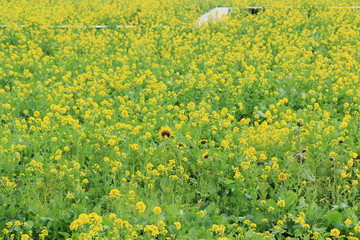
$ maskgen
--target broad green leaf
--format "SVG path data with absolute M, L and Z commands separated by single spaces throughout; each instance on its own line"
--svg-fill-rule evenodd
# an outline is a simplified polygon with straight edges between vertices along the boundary
M 326 221 L 328 226 L 331 225 L 337 224 L 341 224 L 342 222 L 342 217 L 341 213 L 340 213 L 336 211 L 331 211 L 333 212 L 328 212 L 325 216 Z

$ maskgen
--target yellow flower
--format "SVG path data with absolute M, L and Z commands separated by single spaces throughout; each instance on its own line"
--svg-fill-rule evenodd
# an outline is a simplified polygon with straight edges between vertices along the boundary
M 161 214 L 162 210 L 160 207 L 157 206 L 153 208 L 153 210 L 154 214 L 158 215 Z
M 139 213 L 144 213 L 146 209 L 146 205 L 141 201 L 140 203 L 139 201 L 136 205 L 136 206 L 138 209 Z
M 34 111 L 34 116 L 36 117 L 40 116 L 40 112 L 38 111 Z
M 27 234 L 22 234 L 21 236 L 21 240 L 28 240 L 32 238 Z
M 158 227 L 155 225 L 146 225 L 144 229 L 144 232 L 151 236 L 155 237 L 160 234 Z
M 11 109 L 11 105 L 9 104 L 3 104 L 2 106 L 3 108 L 8 110 Z
M 118 189 L 112 189 L 109 194 L 109 197 L 112 198 L 117 199 L 122 196 L 122 195 Z
M 157 222 L 156 225 L 158 227 L 160 234 L 166 234 L 168 232 L 165 228 L 166 224 L 164 221 L 161 220 Z
M 74 195 L 69 192 L 68 192 L 66 196 L 66 198 L 71 199 L 75 198 L 74 197 Z
M 173 135 L 173 134 L 172 130 L 168 127 L 162 127 L 159 132 L 160 139 L 161 138 L 165 139 L 172 137 Z
M 241 163 L 241 168 L 244 170 L 246 170 L 250 168 L 250 162 L 247 162 L 245 161 Z
M 224 225 L 220 224 L 222 225 L 219 225 L 213 224 L 211 230 L 211 231 L 215 232 L 215 234 L 219 235 L 223 235 L 225 233 L 225 229 L 226 229 Z
M 197 215 L 201 216 L 199 217 L 204 217 L 205 215 L 205 211 L 201 210 L 202 211 L 197 212 Z
M 180 230 L 182 227 L 181 223 L 179 222 L 174 222 L 174 225 L 177 230 Z
M 130 147 L 132 150 L 137 151 L 139 150 L 139 145 L 137 144 L 131 144 Z
M 149 132 L 147 132 L 144 134 L 144 138 L 149 138 L 153 135 Z
M 187 146 L 183 143 L 181 141 L 180 143 L 179 141 L 178 146 L 179 148 L 183 148 Z
M 91 240 L 92 238 L 93 237 L 89 234 L 85 233 L 81 233 L 78 237 L 78 239 L 83 240 Z
M 115 145 L 116 141 L 115 139 L 109 139 L 108 141 L 108 145 L 112 146 Z
M 284 200 L 279 200 L 277 203 L 278 206 L 281 207 L 285 207 L 285 203 L 286 204 Z
M 306 228 L 310 228 L 310 225 L 308 224 L 304 224 L 303 227 Z
M 268 212 L 271 212 L 275 210 L 275 208 L 271 206 L 268 208 Z
M 48 230 L 44 229 L 43 229 L 39 235 L 40 239 L 45 239 L 46 235 L 47 237 L 49 233 L 48 234 Z
M 206 158 L 205 159 L 209 157 L 209 153 L 207 150 L 206 152 L 202 154 L 202 158 Z
M 344 221 L 345 225 L 351 225 L 352 223 L 353 222 L 349 219 L 347 219 Z
M 285 181 L 287 179 L 288 175 L 288 174 L 281 172 L 278 174 L 278 177 L 279 181 Z
M 296 218 L 295 221 L 296 223 L 300 223 L 300 224 L 304 223 L 305 219 L 301 216 L 300 216 Z
M 340 236 L 340 231 L 337 229 L 335 228 L 330 231 L 330 236 L 332 236 L 336 238 L 339 238 Z
M 191 102 L 189 103 L 188 103 L 187 107 L 190 111 L 194 110 L 196 106 L 195 103 Z

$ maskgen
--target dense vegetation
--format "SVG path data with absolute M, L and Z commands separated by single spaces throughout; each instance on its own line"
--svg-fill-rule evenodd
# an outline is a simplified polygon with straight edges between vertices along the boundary
M 360 55 L 360 9 L 330 7 L 347 6 L 355 3 L 290 1 L 252 2 L 175 0 L 157 1 L 89 1 L 85 0 L 43 1 L 0 1 L 0 24 L 29 26 L 0 28 L 0 239 L 271 239 L 360 239 L 359 153 L 360 109 L 359 67 Z M 236 10 L 225 20 L 200 27 L 193 27 L 199 16 L 217 6 L 254 6 L 269 6 L 265 11 L 253 12 L 243 9 Z M 110 24 L 108 29 L 78 28 L 98 24 Z M 67 25 L 71 28 L 49 28 L 48 25 Z

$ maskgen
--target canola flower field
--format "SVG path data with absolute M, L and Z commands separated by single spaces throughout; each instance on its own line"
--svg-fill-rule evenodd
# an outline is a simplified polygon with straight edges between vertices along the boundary
M 15 27 L 0 28 L 0 239 L 218 239 L 360 239 L 360 194 L 359 189 L 360 167 L 360 9 L 330 7 L 356 5 L 359 1 L 288 1 L 172 0 L 66 0 L 62 1 L 44 0 L 4 1 L 0 2 L 0 25 L 29 25 L 23 28 Z M 245 9 L 236 9 L 224 20 L 199 27 L 193 25 L 201 15 L 218 6 L 246 7 L 255 5 L 269 8 L 254 14 Z M 108 29 L 78 28 L 97 24 L 110 25 Z M 67 29 L 44 27 L 48 25 L 69 25 Z M 115 28 L 130 25 L 135 28 Z

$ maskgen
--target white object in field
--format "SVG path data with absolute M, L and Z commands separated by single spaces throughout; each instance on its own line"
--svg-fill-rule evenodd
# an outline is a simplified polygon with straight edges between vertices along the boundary
M 218 7 L 211 10 L 205 14 L 201 16 L 197 22 L 197 25 L 200 25 L 208 23 L 210 21 L 214 21 L 214 20 L 223 18 L 228 15 L 232 8 L 230 7 Z
M 230 7 L 218 7 L 211 10 L 205 14 L 200 17 L 196 23 L 195 26 L 199 27 L 199 26 L 207 24 L 210 21 L 216 21 L 216 19 L 221 19 L 228 15 L 234 8 Z M 47 25 L 49 26 L 44 26 L 42 27 L 53 28 L 87 28 L 104 29 L 109 27 L 111 26 L 105 25 L 99 25 L 81 26 L 77 26 L 55 25 Z M 268 8 L 269 7 L 240 7 L 234 9 L 246 9 L 250 11 L 254 11 L 255 15 L 259 10 L 264 10 Z M 335 9 L 360 9 L 360 6 L 333 6 L 328 8 Z M 28 27 L 31 25 L 0 25 L 0 28 L 23 28 Z M 142 26 L 141 25 L 133 26 L 127 26 L 117 25 L 116 28 L 141 28 Z M 164 25 L 166 26 L 151 26 L 151 28 L 159 28 L 157 27 L 169 28 L 173 26 L 168 26 Z M 287 7 L 288 9 L 295 8 L 297 7 Z M 315 7 L 313 8 L 317 8 L 319 7 Z

